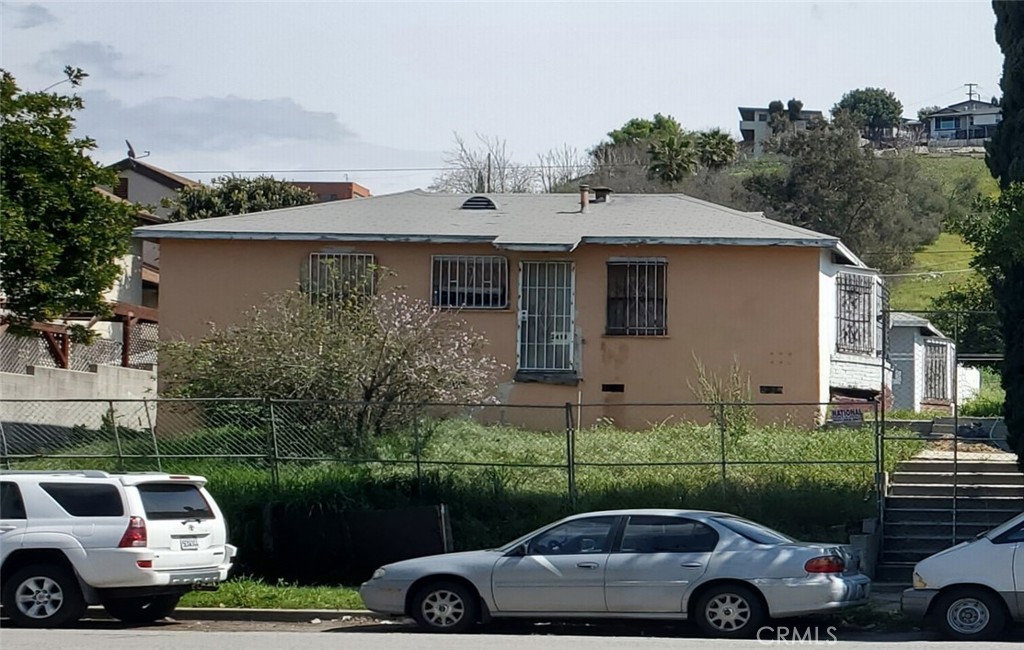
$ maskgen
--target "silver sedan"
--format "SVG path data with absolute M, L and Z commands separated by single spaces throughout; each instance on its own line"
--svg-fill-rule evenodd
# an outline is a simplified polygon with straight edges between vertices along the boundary
M 367 608 L 383 614 L 412 616 L 426 631 L 462 632 L 481 622 L 500 617 L 553 619 L 574 618 L 626 618 L 692 620 L 708 635 L 732 638 L 754 636 L 769 618 L 818 613 L 867 603 L 871 580 L 858 571 L 858 555 L 842 545 L 799 542 L 763 526 L 732 515 L 715 512 L 653 509 L 594 512 L 570 516 L 515 540 L 498 549 L 446 554 L 401 561 L 379 568 L 359 591 Z

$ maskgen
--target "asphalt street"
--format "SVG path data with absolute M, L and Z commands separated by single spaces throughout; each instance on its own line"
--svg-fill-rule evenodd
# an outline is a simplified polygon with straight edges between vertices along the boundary
M 638 624 L 531 624 L 515 622 L 496 622 L 478 632 L 464 635 L 439 635 L 419 633 L 411 623 L 347 617 L 335 620 L 295 622 L 218 621 L 185 620 L 132 628 L 110 620 L 82 620 L 74 630 L 29 630 L 0 627 L 0 647 L 4 650 L 38 650 L 42 648 L 64 648 L 70 650 L 199 650 L 232 647 L 250 650 L 336 650 L 350 648 L 354 650 L 543 650 L 618 650 L 627 646 L 634 650 L 684 650 L 816 647 L 835 647 L 844 650 L 882 650 L 894 647 L 907 650 L 990 650 L 1021 648 L 1022 631 L 1016 628 L 1004 642 L 983 644 L 945 642 L 926 632 L 868 632 L 801 625 L 795 636 L 789 627 L 763 631 L 760 640 L 737 641 L 700 639 L 691 626 Z
M 478 650 L 483 647 L 493 650 L 618 650 L 627 645 L 634 650 L 700 650 L 715 648 L 743 650 L 748 649 L 807 647 L 835 647 L 844 650 L 878 650 L 895 646 L 905 650 L 978 650 L 978 643 L 951 643 L 931 641 L 895 641 L 891 639 L 832 640 L 827 638 L 802 642 L 712 640 L 693 638 L 498 634 L 432 635 L 409 632 L 365 632 L 349 626 L 312 634 L 307 632 L 215 632 L 154 629 L 0 630 L 0 645 L 5 650 L 38 650 L 42 648 L 65 648 L 79 650 L 182 650 L 218 649 L 229 647 L 243 647 L 249 650 L 424 650 Z M 985 650 L 1020 648 L 1017 642 L 984 643 Z

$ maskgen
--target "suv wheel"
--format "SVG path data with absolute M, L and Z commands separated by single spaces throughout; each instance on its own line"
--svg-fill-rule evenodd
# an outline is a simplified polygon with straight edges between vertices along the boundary
M 85 612 L 86 608 L 77 580 L 71 571 L 64 567 L 51 565 L 30 565 L 17 571 L 7 579 L 2 596 L 3 607 L 13 623 L 20 626 L 41 628 L 66 626 L 79 620 Z
M 173 612 L 181 598 L 180 594 L 126 598 L 117 598 L 104 601 L 103 606 L 107 613 L 114 618 L 126 623 L 150 623 L 165 618 Z

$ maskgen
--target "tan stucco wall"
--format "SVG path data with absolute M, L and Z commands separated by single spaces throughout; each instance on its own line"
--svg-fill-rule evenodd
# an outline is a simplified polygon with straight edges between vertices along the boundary
M 514 303 L 520 259 L 572 259 L 576 265 L 576 327 L 582 346 L 582 380 L 577 387 L 510 382 L 501 387 L 502 401 L 517 404 L 558 404 L 582 402 L 601 405 L 584 409 L 583 423 L 607 416 L 626 426 L 639 426 L 681 415 L 680 408 L 633 407 L 627 410 L 615 405 L 626 403 L 676 403 L 697 401 L 687 383 L 696 384 L 694 354 L 710 369 L 726 374 L 734 358 L 749 374 L 755 402 L 817 402 L 820 392 L 818 329 L 819 307 L 819 251 L 815 248 L 720 246 L 583 246 L 571 255 L 507 252 L 511 277 L 509 291 Z M 266 294 L 296 288 L 304 261 L 312 251 L 374 253 L 377 263 L 394 271 L 411 296 L 429 300 L 431 254 L 497 254 L 492 246 L 393 244 L 324 245 L 314 242 L 161 241 L 161 338 L 198 337 L 205 333 L 211 320 L 221 326 L 239 322 L 245 311 L 260 302 Z M 612 256 L 663 257 L 668 260 L 668 335 L 663 337 L 605 337 L 606 260 Z M 493 343 L 491 352 L 511 369 L 515 368 L 517 312 L 515 303 L 507 311 L 463 311 L 461 316 Z M 546 428 L 565 420 L 562 414 L 537 412 L 533 420 Z M 782 419 L 791 408 L 760 409 L 765 419 Z M 760 385 L 783 386 L 782 395 L 759 394 Z M 601 384 L 625 384 L 623 393 L 603 393 Z M 692 409 L 686 416 L 704 417 L 704 409 Z M 509 419 L 530 421 L 517 410 Z

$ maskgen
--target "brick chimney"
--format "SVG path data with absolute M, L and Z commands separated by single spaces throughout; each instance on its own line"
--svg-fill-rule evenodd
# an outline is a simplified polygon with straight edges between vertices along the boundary
M 580 193 L 580 213 L 586 212 L 589 206 L 590 198 L 589 186 L 585 184 L 581 184 L 579 187 Z

